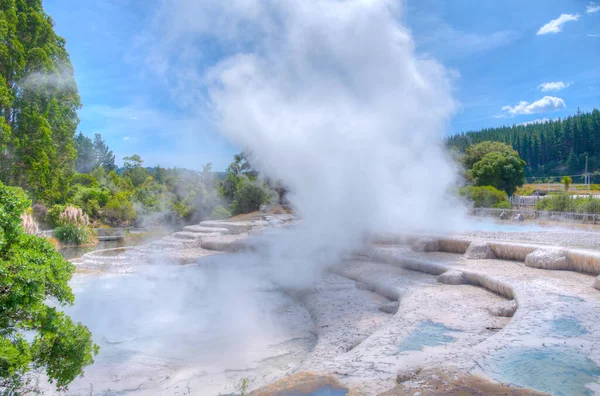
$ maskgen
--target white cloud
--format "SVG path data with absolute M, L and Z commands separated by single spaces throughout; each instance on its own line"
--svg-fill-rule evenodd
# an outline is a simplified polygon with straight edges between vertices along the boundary
M 537 101 L 530 103 L 523 101 L 515 106 L 506 106 L 502 107 L 502 110 L 507 111 L 509 114 L 514 115 L 530 114 L 541 113 L 560 110 L 566 107 L 565 101 L 561 98 L 550 96 L 545 96 L 545 97 Z
M 130 140 L 130 137 L 129 136 L 126 136 L 121 139 L 125 141 Z
M 559 18 L 551 21 L 543 26 L 538 30 L 537 35 L 542 35 L 552 33 L 554 34 L 562 31 L 562 25 L 570 21 L 576 21 L 580 18 L 578 14 L 561 14 Z
M 586 35 L 589 37 L 595 38 L 600 37 L 600 34 L 592 34 L 590 33 Z
M 542 92 L 553 91 L 558 91 L 567 88 L 573 84 L 570 82 L 564 83 L 563 81 L 559 81 L 557 82 L 546 82 L 539 85 L 538 86 L 538 90 L 539 88 Z
M 590 2 L 586 7 L 586 13 L 590 14 L 593 13 L 600 11 L 600 5 L 594 2 Z

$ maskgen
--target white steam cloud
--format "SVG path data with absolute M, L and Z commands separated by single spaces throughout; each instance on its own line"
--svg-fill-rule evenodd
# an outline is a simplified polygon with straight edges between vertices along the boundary
M 238 145 L 249 151 L 252 164 L 269 178 L 283 180 L 291 191 L 289 197 L 305 218 L 304 225 L 288 236 L 293 243 L 278 242 L 272 252 L 276 260 L 286 257 L 297 264 L 296 271 L 283 270 L 289 281 L 306 280 L 322 261 L 332 260 L 340 254 L 357 247 L 365 233 L 380 230 L 410 231 L 452 229 L 462 219 L 462 212 L 446 192 L 456 183 L 456 174 L 441 140 L 447 123 L 455 109 L 449 73 L 436 61 L 417 57 L 410 33 L 399 23 L 401 8 L 392 0 L 316 0 L 208 2 L 180 0 L 169 2 L 156 23 L 167 30 L 168 41 L 154 48 L 168 49 L 168 53 L 152 57 L 178 81 L 170 81 L 179 96 L 184 85 L 193 93 L 208 88 L 209 102 L 220 131 Z M 188 60 L 176 54 L 200 53 L 189 46 L 217 41 L 228 55 L 198 78 L 199 59 Z

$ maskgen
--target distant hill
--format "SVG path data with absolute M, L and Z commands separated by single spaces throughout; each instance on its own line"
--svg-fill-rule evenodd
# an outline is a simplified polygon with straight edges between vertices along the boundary
M 461 133 L 447 138 L 446 142 L 448 146 L 463 153 L 468 146 L 485 141 L 500 141 L 511 145 L 527 163 L 526 174 L 529 181 L 541 178 L 545 180 L 552 176 L 571 175 L 576 183 L 582 182 L 586 156 L 588 156 L 588 171 L 592 173 L 592 183 L 600 183 L 600 112 L 597 108 L 590 112 L 583 113 L 578 110 L 577 114 L 564 119 L 550 120 L 534 124 L 505 126 Z

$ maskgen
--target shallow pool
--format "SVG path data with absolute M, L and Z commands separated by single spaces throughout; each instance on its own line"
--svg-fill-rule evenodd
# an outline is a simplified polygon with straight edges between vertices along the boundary
M 600 383 L 600 367 L 576 350 L 565 347 L 553 347 L 551 348 L 540 348 L 512 349 L 504 350 L 493 356 L 490 361 L 496 379 L 523 387 L 529 388 L 559 396 L 584 395 L 594 395 L 588 385 Z

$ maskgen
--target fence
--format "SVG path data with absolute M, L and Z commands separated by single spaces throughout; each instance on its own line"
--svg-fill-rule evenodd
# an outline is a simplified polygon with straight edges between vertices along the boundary
M 569 212 L 553 212 L 539 211 L 532 209 L 506 209 L 484 208 L 473 208 L 472 214 L 476 216 L 493 217 L 499 218 L 503 211 L 510 218 L 514 217 L 515 215 L 520 214 L 527 219 L 534 219 L 558 221 L 566 221 L 575 222 L 596 224 L 600 223 L 600 215 L 596 214 Z

